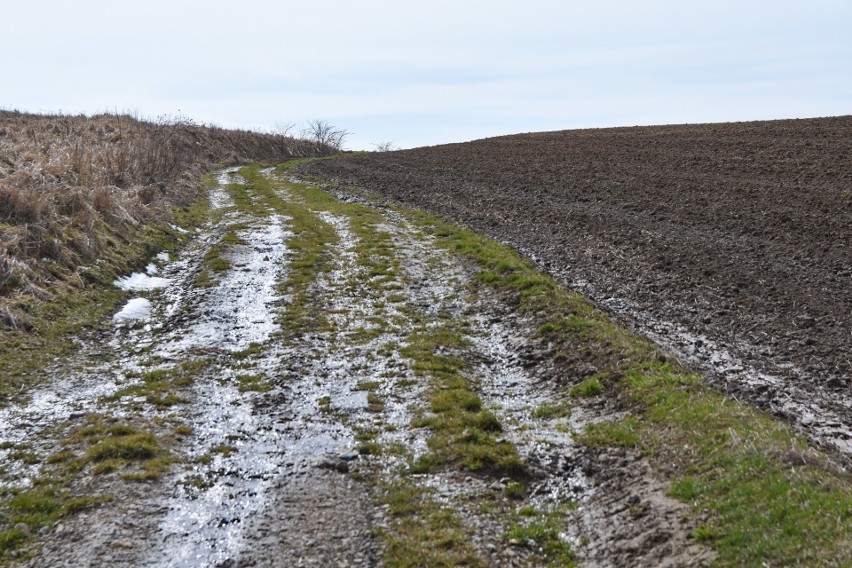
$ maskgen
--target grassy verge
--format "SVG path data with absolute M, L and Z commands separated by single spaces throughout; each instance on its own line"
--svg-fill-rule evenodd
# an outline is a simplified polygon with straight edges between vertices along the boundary
M 176 250 L 189 236 L 169 226 L 149 225 L 135 229 L 124 242 L 113 240 L 111 246 L 107 247 L 97 264 L 80 268 L 77 276 L 88 284 L 84 286 L 58 284 L 53 300 L 37 301 L 30 298 L 22 300 L 14 306 L 18 312 L 26 314 L 27 327 L 15 329 L 0 326 L 0 366 L 3 370 L 0 376 L 0 406 L 24 397 L 30 388 L 49 378 L 47 371 L 53 364 L 76 352 L 80 348 L 72 339 L 101 332 L 111 325 L 110 316 L 127 294 L 111 285 L 114 280 L 144 266 L 156 252 Z M 185 228 L 200 226 L 208 217 L 207 197 L 205 193 L 187 206 L 173 211 L 173 220 Z M 206 176 L 204 185 L 209 188 L 216 182 L 211 176 Z
M 112 474 L 125 480 L 140 481 L 154 479 L 166 471 L 174 459 L 167 448 L 187 428 L 167 419 L 133 423 L 99 415 L 90 415 L 57 427 L 54 431 L 59 450 L 46 457 L 20 447 L 9 458 L 40 467 L 31 487 L 0 490 L 0 564 L 26 553 L 41 529 L 50 528 L 63 519 L 110 499 L 106 494 L 81 494 L 72 489 L 75 480 L 85 475 L 104 476 Z M 80 346 L 73 339 L 92 337 L 111 328 L 110 315 L 127 295 L 112 285 L 114 279 L 144 265 L 157 251 L 174 251 L 188 238 L 187 234 L 170 226 L 148 226 L 137 229 L 126 243 L 117 243 L 95 268 L 87 269 L 88 286 L 70 289 L 53 301 L 30 305 L 28 309 L 30 329 L 0 329 L 0 365 L 4 369 L 0 381 L 0 400 L 7 403 L 25 397 L 30 389 L 51 378 L 51 366 L 76 354 Z M 139 385 L 119 391 L 115 399 L 125 395 L 143 397 L 159 411 L 184 401 L 177 391 L 189 385 L 195 372 L 194 363 L 186 363 L 172 373 L 156 370 L 145 373 Z M 200 226 L 207 220 L 209 211 L 205 194 L 189 205 L 173 212 L 174 223 L 187 228 Z M 205 185 L 212 188 L 216 180 L 207 175 Z
M 668 361 L 656 347 L 617 326 L 583 297 L 563 290 L 508 248 L 422 213 L 408 212 L 443 246 L 476 261 L 480 267 L 479 283 L 514 297 L 522 311 L 540 320 L 540 335 L 554 346 L 552 354 L 576 380 L 575 397 L 603 394 L 617 398 L 630 409 L 631 415 L 616 423 L 605 423 L 589 429 L 580 438 L 591 446 L 629 446 L 640 450 L 672 483 L 672 495 L 692 504 L 696 512 L 710 512 L 693 537 L 715 549 L 723 565 L 852 565 L 852 480 L 848 474 L 835 471 L 825 457 L 809 447 L 792 429 L 763 413 L 713 392 L 703 379 Z

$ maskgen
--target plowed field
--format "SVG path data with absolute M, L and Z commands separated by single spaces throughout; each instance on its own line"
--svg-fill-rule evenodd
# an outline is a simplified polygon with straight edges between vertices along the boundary
M 794 421 L 816 441 L 852 455 L 852 248 L 852 116 L 819 119 L 568 131 L 517 135 L 396 152 L 359 155 L 305 165 L 302 172 L 372 192 L 390 201 L 430 210 L 516 247 L 567 284 L 575 288 L 712 377 L 721 389 L 752 401 Z

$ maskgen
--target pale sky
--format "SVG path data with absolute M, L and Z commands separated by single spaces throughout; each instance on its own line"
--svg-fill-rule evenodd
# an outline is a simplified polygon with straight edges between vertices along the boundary
M 130 3 L 101 0 L 8 0 L 1 9 L 0 108 L 37 112 L 92 113 L 127 110 L 145 118 L 182 116 L 203 124 L 271 131 L 279 124 L 322 119 L 351 132 L 345 147 L 369 150 L 386 141 L 407 148 L 523 132 L 596 127 L 795 118 L 852 114 L 852 0 L 635 0 L 631 1 L 439 0 L 418 3 L 378 0 L 224 1 L 152 0 Z

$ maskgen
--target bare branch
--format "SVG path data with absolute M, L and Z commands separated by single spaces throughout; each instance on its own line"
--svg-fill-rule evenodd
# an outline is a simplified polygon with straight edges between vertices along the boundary
M 394 143 L 393 141 L 385 141 L 387 142 L 375 143 L 371 145 L 375 147 L 375 152 L 389 152 L 394 151 L 399 149 Z
M 308 122 L 306 126 L 302 131 L 303 137 L 314 143 L 321 148 L 325 147 L 338 152 L 342 150 L 343 143 L 345 139 L 350 133 L 343 129 L 339 129 L 335 127 L 327 121 L 320 119 L 316 119 Z

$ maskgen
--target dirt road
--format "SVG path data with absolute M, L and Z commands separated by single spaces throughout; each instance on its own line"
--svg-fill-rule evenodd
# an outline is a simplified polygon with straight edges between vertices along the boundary
M 592 397 L 567 405 L 535 324 L 498 294 L 471 294 L 475 271 L 465 259 L 437 246 L 433 235 L 399 212 L 362 203 L 344 202 L 265 170 L 223 171 L 210 195 L 211 220 L 179 254 L 159 254 L 145 270 L 116 283 L 128 290 L 128 305 L 116 314 L 113 332 L 81 343 L 73 361 L 56 361 L 51 382 L 33 392 L 27 402 L 0 410 L 4 489 L 16 492 L 14 506 L 30 514 L 3 535 L 22 543 L 15 553 L 21 566 L 363 566 L 460 563 L 509 566 L 584 563 L 596 566 L 653 565 L 700 566 L 713 555 L 689 537 L 695 521 L 688 505 L 675 501 L 634 450 L 592 450 L 575 442 L 574 433 L 620 412 Z

